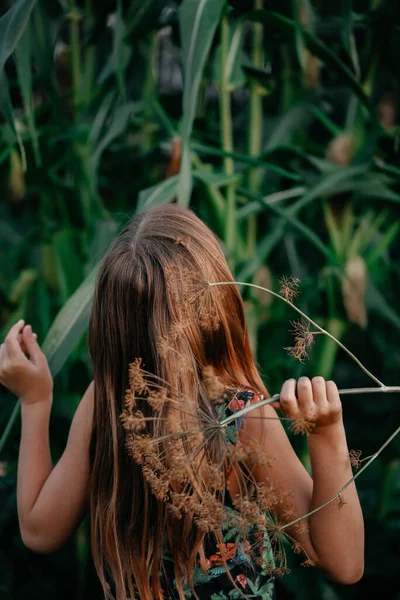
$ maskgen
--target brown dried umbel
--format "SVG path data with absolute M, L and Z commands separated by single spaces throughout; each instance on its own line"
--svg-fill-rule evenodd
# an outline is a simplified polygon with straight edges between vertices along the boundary
M 297 278 L 292 276 L 286 277 L 288 276 L 284 276 L 279 279 L 280 287 L 279 294 L 285 298 L 285 300 L 292 303 L 294 299 L 299 295 L 298 287 L 301 281 Z
M 288 351 L 288 355 L 297 359 L 301 362 L 308 358 L 307 349 L 313 344 L 315 332 L 310 332 L 310 323 L 309 323 L 303 319 L 295 321 L 291 321 L 292 328 L 291 332 L 294 336 L 295 345 L 284 349 Z

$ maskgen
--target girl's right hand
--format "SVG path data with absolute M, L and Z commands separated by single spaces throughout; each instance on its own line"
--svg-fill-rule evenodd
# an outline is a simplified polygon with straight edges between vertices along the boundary
M 281 390 L 279 403 L 273 403 L 274 407 L 278 408 L 284 412 L 285 416 L 294 422 L 302 420 L 309 423 L 313 426 L 310 432 L 315 433 L 321 433 L 327 431 L 332 431 L 332 426 L 341 425 L 342 421 L 342 407 L 337 387 L 333 381 L 326 381 L 321 377 L 315 377 L 311 380 L 306 377 L 301 377 L 297 383 L 294 379 L 287 380 L 283 385 Z
M 25 321 L 21 320 L 12 327 L 0 348 L 0 383 L 21 399 L 22 403 L 31 404 L 52 400 L 53 381 L 47 361 L 37 342 L 37 336 L 33 333 L 30 325 L 25 325 Z M 24 352 L 30 356 L 28 358 Z

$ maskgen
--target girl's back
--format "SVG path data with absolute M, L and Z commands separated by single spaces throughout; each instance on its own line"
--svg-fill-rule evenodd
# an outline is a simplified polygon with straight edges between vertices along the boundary
M 190 211 L 171 205 L 152 210 L 133 219 L 112 246 L 99 269 L 89 330 L 89 344 L 95 377 L 74 417 L 67 448 L 59 463 L 52 469 L 48 441 L 48 425 L 52 395 L 52 382 L 45 359 L 29 327 L 20 322 L 13 327 L 0 351 L 0 380 L 22 398 L 22 430 L 18 488 L 19 516 L 23 539 L 31 548 L 48 552 L 62 544 L 79 522 L 89 496 L 91 513 L 93 557 L 106 596 L 124 600 L 129 596 L 146 600 L 171 597 L 183 599 L 190 593 L 201 598 L 236 598 L 242 593 L 269 599 L 273 592 L 273 574 L 286 571 L 281 539 L 290 539 L 296 550 L 305 553 L 307 565 L 317 563 L 330 577 L 348 584 L 361 576 L 363 565 L 363 523 L 354 483 L 344 492 L 345 511 L 330 505 L 317 513 L 312 510 L 331 498 L 352 477 L 336 385 L 319 378 L 286 381 L 281 391 L 280 406 L 287 417 L 314 423 L 308 439 L 314 482 L 297 458 L 271 405 L 255 408 L 245 419 L 240 412 L 244 405 L 268 394 L 260 378 L 250 350 L 242 301 L 217 241 L 209 229 Z

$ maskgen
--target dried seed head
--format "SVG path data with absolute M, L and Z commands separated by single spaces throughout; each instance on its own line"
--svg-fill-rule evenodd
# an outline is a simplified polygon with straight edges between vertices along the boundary
M 313 344 L 314 340 L 314 334 L 310 330 L 310 323 L 303 319 L 296 321 L 292 321 L 291 324 L 293 328 L 290 332 L 294 335 L 295 345 L 291 347 L 286 347 L 285 350 L 287 350 L 289 355 L 297 359 L 301 362 L 308 358 L 307 349 Z
M 223 401 L 226 392 L 224 384 L 216 374 L 214 368 L 210 365 L 207 366 L 202 369 L 202 378 L 206 392 L 208 398 L 214 401 Z
M 352 467 L 356 470 L 358 469 L 362 461 L 361 457 L 362 451 L 358 450 L 350 450 L 349 455 L 350 463 Z
M 164 406 L 168 398 L 168 393 L 166 388 L 162 388 L 159 390 L 151 390 L 148 394 L 146 398 L 147 403 L 151 406 L 152 410 L 156 412 L 160 411 Z
M 337 499 L 336 502 L 335 502 L 339 509 L 342 509 L 347 503 L 346 499 L 345 501 L 341 494 L 339 494 Z
M 126 437 L 125 446 L 128 453 L 133 459 L 139 465 L 143 464 L 145 457 L 154 452 L 154 440 L 148 435 L 134 435 L 133 433 L 129 433 Z
M 298 533 L 300 534 L 304 534 L 309 533 L 310 529 L 308 519 L 301 519 L 300 521 L 296 523 L 295 527 Z
M 312 415 L 305 415 L 301 414 L 293 418 L 290 423 L 289 428 L 294 434 L 309 434 L 313 432 L 315 428 L 315 422 Z
M 302 565 L 300 566 L 307 567 L 312 567 L 316 565 L 316 563 L 309 558 L 308 558 L 300 564 Z
M 125 430 L 136 433 L 143 431 L 146 427 L 147 420 L 141 411 L 136 411 L 135 413 L 125 411 L 124 410 L 120 416 L 120 419 Z
M 147 383 L 144 376 L 142 365 L 142 358 L 136 358 L 129 366 L 129 383 L 131 390 L 139 394 L 143 394 L 147 392 L 148 388 Z
M 136 405 L 136 401 L 134 393 L 131 389 L 127 389 L 125 393 L 124 403 L 125 409 L 129 412 L 133 411 L 132 410 Z
M 288 276 L 283 276 L 279 279 L 280 287 L 279 294 L 285 298 L 289 302 L 291 302 L 299 295 L 298 288 L 300 281 L 298 278 L 292 276 L 286 277 Z

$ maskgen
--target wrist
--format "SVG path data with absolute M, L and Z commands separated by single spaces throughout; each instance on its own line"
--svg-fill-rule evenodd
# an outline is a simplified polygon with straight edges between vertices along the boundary
M 321 426 L 317 426 L 308 436 L 309 439 L 322 439 L 330 441 L 337 439 L 342 439 L 345 434 L 344 430 L 344 426 L 342 417 L 335 422 L 329 425 Z
M 46 410 L 50 409 L 52 405 L 53 397 L 52 393 L 39 394 L 32 392 L 22 395 L 20 398 L 22 409 L 26 408 L 29 409 L 34 408 L 39 410 L 42 409 Z

